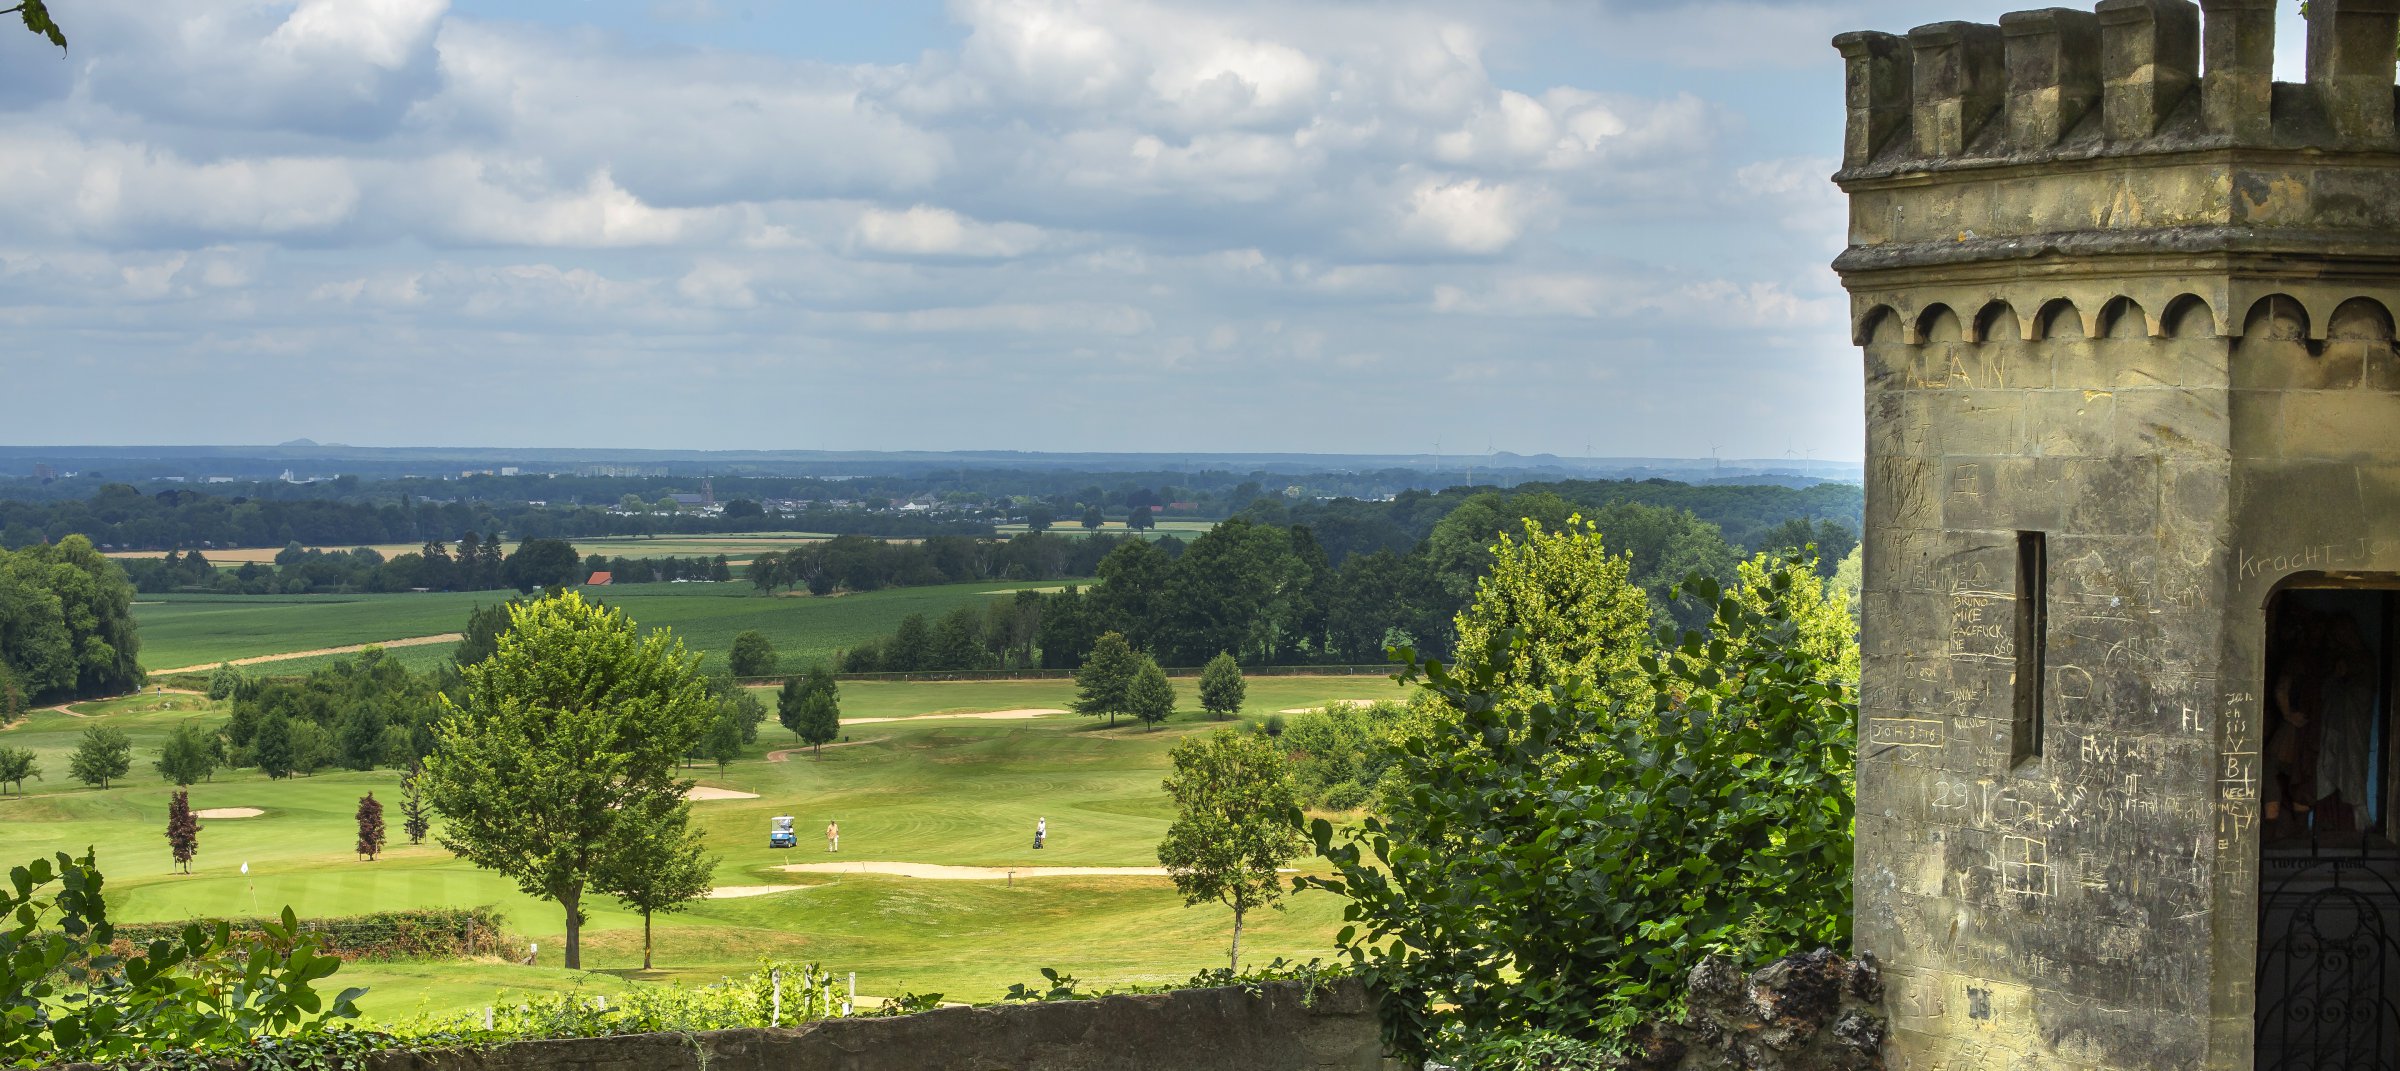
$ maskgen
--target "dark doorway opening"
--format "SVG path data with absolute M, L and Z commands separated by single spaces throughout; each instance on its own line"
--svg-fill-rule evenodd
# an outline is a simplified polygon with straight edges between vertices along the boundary
M 2400 843 L 2392 838 L 2394 808 L 2392 704 L 2400 593 L 2390 585 L 2352 582 L 2341 586 L 2289 588 L 2269 601 L 2262 715 L 2266 723 L 2257 771 L 2262 855 L 2256 1025 L 2258 1071 L 2318 1071 L 2322 1069 L 2400 1069 Z

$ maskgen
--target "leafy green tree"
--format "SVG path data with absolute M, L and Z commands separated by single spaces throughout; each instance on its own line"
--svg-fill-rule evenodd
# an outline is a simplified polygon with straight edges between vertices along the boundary
M 757 677 L 773 675 L 778 659 L 777 653 L 763 632 L 753 629 L 743 631 L 735 637 L 728 655 L 728 666 L 735 677 Z
M 489 658 L 497 649 L 500 636 L 509 628 L 511 608 L 515 602 L 504 602 L 487 606 L 478 606 L 472 610 L 462 632 L 462 638 L 453 651 L 453 662 L 460 667 L 470 666 Z
M 1084 716 L 1107 715 L 1113 728 L 1117 714 L 1130 712 L 1130 689 L 1143 661 L 1119 633 L 1109 632 L 1101 635 L 1075 674 L 1077 693 L 1072 709 Z
M 403 831 L 411 845 L 421 844 L 429 831 L 428 811 L 423 794 L 423 776 L 422 765 L 412 767 L 402 781 L 402 797 Z
M 370 792 L 359 800 L 354 816 L 357 828 L 356 853 L 367 861 L 373 861 L 380 853 L 386 841 L 386 828 L 382 805 Z
M 1161 667 L 1152 659 L 1143 655 L 1133 680 L 1128 687 L 1126 700 L 1127 710 L 1148 728 L 1153 729 L 1172 715 L 1177 698 L 1173 685 Z
M 244 674 L 230 663 L 224 663 L 212 672 L 205 696 L 212 701 L 231 700 L 244 690 L 247 680 Z
M 644 919 L 642 970 L 652 970 L 652 914 L 678 911 L 710 893 L 716 859 L 704 857 L 702 836 L 688 828 L 689 807 L 666 807 L 628 823 L 629 836 L 620 840 L 617 852 L 607 860 L 593 881 L 596 888 L 613 896 Z
M 1026 523 L 1029 531 L 1039 533 L 1048 530 L 1055 523 L 1055 512 L 1047 506 L 1034 506 L 1026 510 Z
M 792 733 L 795 743 L 799 740 L 801 727 L 806 710 L 805 703 L 808 692 L 801 676 L 791 676 L 784 679 L 777 696 L 777 717 L 779 724 Z
M 145 679 L 138 660 L 139 640 L 131 609 L 134 590 L 120 565 L 101 555 L 83 535 L 69 535 L 56 543 L 0 552 L 0 638 L 0 662 L 31 705 L 81 696 L 120 694 L 138 688 Z
M 661 814 L 683 806 L 688 782 L 674 777 L 676 763 L 708 729 L 714 704 L 692 656 L 665 628 L 645 634 L 619 611 L 595 606 L 571 591 L 511 609 L 511 626 L 492 658 L 464 669 L 460 698 L 442 695 L 436 750 L 426 758 L 427 797 L 446 821 L 438 839 L 468 860 L 511 877 L 526 894 L 560 903 L 566 919 L 565 965 L 579 970 L 583 896 L 607 861 L 644 835 Z
M 291 719 L 278 715 L 268 717 L 258 725 L 250 747 L 252 760 L 259 770 L 273 779 L 289 778 L 298 768 Z
M 1645 592 L 1630 583 L 1631 556 L 1609 554 L 1599 528 L 1571 516 L 1564 525 L 1552 530 L 1532 518 L 1522 521 L 1522 539 L 1503 533 L 1491 551 L 1491 568 L 1477 583 L 1475 600 L 1457 619 L 1458 659 L 1462 669 L 1496 649 L 1507 651 L 1508 663 L 1490 668 L 1508 700 L 1520 708 L 1549 698 L 1554 687 L 1596 695 L 1595 710 L 1612 700 L 1626 705 L 1646 702 L 1648 682 L 1638 663 L 1650 646 L 1651 617 Z M 1513 632 L 1522 642 L 1495 649 L 1493 639 Z
M 743 746 L 741 725 L 737 711 L 728 706 L 720 706 L 718 715 L 707 731 L 703 744 L 707 756 L 716 764 L 721 775 L 730 764 L 740 758 Z
M 1336 874 L 1300 882 L 1347 896 L 1342 944 L 1368 983 L 1384 994 L 1387 1035 L 1406 1054 L 1425 1054 L 1438 1022 L 1454 1025 L 1467 1040 L 1546 1029 L 1589 1041 L 1620 1042 L 1636 1024 L 1666 1012 L 1702 955 L 1724 954 L 1749 963 L 1849 942 L 1857 703 L 1835 667 L 1801 641 L 1797 615 L 1814 610 L 1799 580 L 1814 573 L 1795 563 L 1765 573 L 1740 597 L 1699 576 L 1685 588 L 1712 626 L 1680 635 L 1667 657 L 1644 658 L 1648 703 L 1591 711 L 1591 694 L 1521 706 L 1508 697 L 1511 632 L 1492 636 L 1484 653 L 1453 670 L 1434 663 L 1411 668 L 1456 716 L 1457 747 L 1403 750 L 1383 814 L 1340 832 L 1320 819 L 1311 833 Z
M 821 666 L 811 668 L 803 687 L 801 708 L 796 731 L 800 739 L 811 747 L 813 752 L 821 758 L 821 746 L 834 740 L 840 733 L 838 683 L 832 672 Z
M 1105 525 L 1105 517 L 1100 505 L 1093 504 L 1086 507 L 1080 521 L 1080 526 L 1088 530 L 1098 530 Z
M 112 726 L 101 725 L 88 727 L 82 735 L 78 746 L 70 757 L 70 775 L 87 785 L 105 789 L 111 780 L 122 777 L 129 772 L 131 765 L 131 741 L 123 731 Z
M 170 843 L 172 861 L 185 873 L 190 874 L 190 865 L 198 850 L 197 836 L 202 828 L 190 806 L 187 791 L 177 790 L 171 796 L 165 837 Z
M 1238 715 L 1245 701 L 1246 683 L 1236 660 L 1228 653 L 1220 652 L 1206 664 L 1199 678 L 1198 689 L 1201 705 L 1214 718 L 1226 718 Z
M 1509 495 L 1486 491 L 1470 497 L 1445 514 L 1428 535 L 1426 548 L 1435 577 L 1461 602 L 1472 596 L 1477 582 L 1491 566 L 1491 550 L 1500 536 L 1523 530 L 1526 519 L 1539 522 L 1545 530 L 1563 530 L 1576 508 L 1558 495 L 1543 492 Z
M 897 672 L 914 672 L 931 668 L 932 645 L 930 627 L 924 614 L 913 613 L 903 617 L 884 649 L 883 663 L 886 670 Z
M 1239 943 L 1246 914 L 1259 907 L 1278 907 L 1283 887 L 1278 870 L 1305 850 L 1306 840 L 1299 824 L 1300 812 L 1284 757 L 1278 745 L 1264 735 L 1219 729 L 1203 737 L 1190 737 L 1176 744 L 1169 754 L 1173 770 L 1164 785 L 1178 812 L 1156 854 L 1189 906 L 1210 901 L 1224 902 L 1235 913 L 1228 967 L 1239 971 Z
M 32 750 L 18 748 L 0 748 L 0 784 L 10 785 L 19 795 L 23 793 L 23 782 L 29 778 L 40 780 L 37 756 Z
M 1154 513 L 1148 506 L 1136 506 L 1129 513 L 1126 524 L 1129 530 L 1142 531 L 1154 529 L 1156 524 Z
M 501 569 L 502 579 L 524 593 L 574 584 L 579 581 L 582 562 L 575 547 L 564 540 L 543 538 L 524 540 L 507 556 Z M 497 536 L 491 545 L 497 548 Z
M 205 733 L 196 726 L 187 723 L 176 728 L 165 743 L 155 767 L 165 780 L 183 787 L 208 779 L 216 767 L 215 749 L 211 745 L 212 733 Z

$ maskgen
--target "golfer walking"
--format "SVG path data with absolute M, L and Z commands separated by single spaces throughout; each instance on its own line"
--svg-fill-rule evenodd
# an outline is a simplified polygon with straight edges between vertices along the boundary
M 1046 835 L 1046 817 L 1038 818 L 1034 843 L 1034 848 L 1038 850 L 1043 848 Z
M 838 821 L 829 821 L 826 831 L 828 845 L 827 852 L 838 852 L 839 844 L 839 832 Z

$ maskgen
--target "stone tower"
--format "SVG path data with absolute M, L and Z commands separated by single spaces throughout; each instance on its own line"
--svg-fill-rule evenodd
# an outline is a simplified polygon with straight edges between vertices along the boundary
M 2400 0 L 2311 0 L 2306 85 L 2272 81 L 2275 0 L 2102 0 L 2096 11 L 2049 9 L 1835 39 L 1847 66 L 1847 131 L 1839 184 L 1850 196 L 1850 246 L 1838 260 L 1865 360 L 1868 479 L 1855 940 L 1886 964 L 1894 1068 L 2391 1068 L 2400 1058 L 2400 850 L 2393 842 L 2395 589 L 2400 589 L 2400 379 L 2391 311 L 2400 307 L 2400 150 L 2393 78 Z

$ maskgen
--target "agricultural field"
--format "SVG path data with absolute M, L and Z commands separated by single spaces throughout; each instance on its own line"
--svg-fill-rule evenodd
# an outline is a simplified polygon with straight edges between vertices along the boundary
M 220 662 L 455 634 L 474 607 L 507 600 L 512 591 L 288 596 L 142 595 L 133 607 L 142 637 L 142 664 L 154 673 L 210 666 Z M 761 596 L 748 583 L 647 584 L 582 589 L 586 596 L 624 609 L 642 626 L 670 626 L 691 648 L 722 653 L 744 629 L 765 632 L 789 669 L 828 659 L 838 650 L 890 633 L 908 613 L 937 616 L 964 602 L 979 605 L 1024 588 L 1051 590 L 1061 583 L 994 582 L 902 588 L 825 597 L 800 595 Z M 391 656 L 415 669 L 433 666 L 450 655 L 448 641 L 392 648 Z M 304 673 L 343 655 L 328 654 L 263 663 L 259 672 Z
M 795 532 L 688 535 L 589 537 L 570 540 L 584 557 L 596 553 L 608 557 L 645 558 L 725 555 L 738 563 L 758 553 L 829 540 L 831 534 Z M 217 548 L 202 551 L 208 562 L 225 568 L 251 562 L 272 563 L 285 546 L 254 548 Z M 422 550 L 422 544 L 379 544 L 368 547 L 387 559 Z M 129 559 L 161 557 L 162 551 L 105 551 L 108 557 Z M 324 546 L 312 548 L 327 551 L 348 551 L 352 546 Z
M 259 808 L 258 818 L 204 820 L 194 874 L 172 874 L 163 829 L 169 789 L 149 766 L 168 732 L 187 719 L 210 725 L 228 716 L 225 707 L 188 694 L 149 695 L 42 711 L 0 735 L 0 745 L 35 750 L 44 776 L 22 797 L 0 797 L 0 861 L 98 845 L 113 913 L 131 922 L 294 910 L 315 917 L 420 906 L 499 905 L 517 938 L 540 944 L 539 966 L 480 961 L 361 962 L 345 967 L 335 983 L 372 987 L 361 1006 L 371 1019 L 477 1009 L 506 990 L 612 990 L 658 978 L 709 980 L 750 969 L 765 957 L 856 971 L 862 995 L 941 991 L 951 999 L 990 1000 L 1049 966 L 1098 984 L 1173 980 L 1222 962 L 1230 914 L 1220 906 L 1185 907 L 1166 878 L 1154 875 L 1038 876 L 1008 870 L 1036 866 L 1149 868 L 1172 812 L 1160 785 L 1174 740 L 1209 729 L 1188 681 L 1178 683 L 1183 711 L 1157 732 L 1058 713 L 1073 697 L 1068 680 L 961 683 L 852 682 L 842 685 L 846 743 L 800 754 L 772 721 L 739 762 L 691 770 L 704 787 L 756 795 L 693 804 L 717 862 L 716 886 L 743 893 L 657 917 L 657 971 L 640 972 L 640 917 L 601 902 L 585 931 L 587 972 L 559 969 L 560 911 L 454 858 L 434 843 L 410 847 L 399 836 L 397 773 L 340 771 L 276 782 L 243 770 L 191 788 L 194 808 Z M 1244 936 L 1245 960 L 1329 955 L 1341 904 L 1321 893 L 1254 917 Z M 1244 718 L 1341 699 L 1399 696 L 1388 678 L 1254 678 Z M 67 756 L 85 726 L 122 727 L 135 741 L 135 772 L 105 792 L 67 781 Z M 355 801 L 370 790 L 384 801 L 396 844 L 374 863 L 351 852 Z M 991 868 L 984 877 L 950 880 L 874 873 L 876 863 Z M 803 836 L 798 851 L 766 848 L 770 816 L 793 815 Z M 842 852 L 829 855 L 820 832 L 829 819 L 842 824 Z M 832 862 L 855 871 L 793 874 L 783 866 Z M 1048 818 L 1049 846 L 1031 849 L 1035 819 Z
M 1220 522 L 1210 520 L 1157 520 L 1154 528 L 1146 531 L 1129 529 L 1122 520 L 1108 520 L 1097 532 L 1114 535 L 1143 535 L 1153 539 L 1165 535 L 1174 535 L 1181 539 L 1188 540 L 1211 530 Z M 1083 528 L 1073 517 L 1056 520 L 1047 530 L 1051 535 L 1076 536 L 1092 534 L 1094 530 Z M 1029 531 L 1029 526 L 1020 523 L 994 526 L 996 534 L 1002 538 Z

